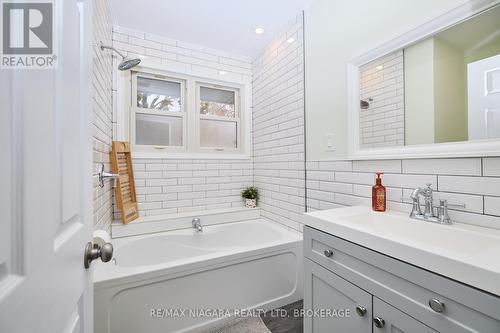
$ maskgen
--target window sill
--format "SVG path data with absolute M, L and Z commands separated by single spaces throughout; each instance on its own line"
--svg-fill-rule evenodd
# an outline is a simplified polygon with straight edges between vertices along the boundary
M 158 152 L 132 152 L 132 158 L 143 159 L 213 159 L 227 159 L 250 160 L 251 156 L 249 154 L 237 153 L 219 153 L 221 154 L 213 153 L 180 153 Z

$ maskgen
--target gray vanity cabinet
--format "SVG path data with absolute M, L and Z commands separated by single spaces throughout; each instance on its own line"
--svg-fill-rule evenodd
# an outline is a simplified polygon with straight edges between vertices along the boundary
M 382 332 L 394 332 L 489 333 L 500 333 L 500 297 L 493 295 L 366 248 L 307 226 L 304 229 L 304 282 L 304 310 L 350 308 L 352 315 L 348 318 L 330 318 L 305 316 L 305 333 L 333 332 Z M 361 317 L 355 307 L 363 307 L 367 312 L 359 311 Z
M 378 333 L 438 333 L 438 332 L 430 328 L 408 315 L 400 311 L 381 300 L 373 296 L 373 307 L 374 311 L 373 320 L 373 332 Z M 369 330 L 364 332 L 370 332 Z
M 304 267 L 306 273 L 305 280 L 305 286 L 304 309 L 324 309 L 331 310 L 331 314 L 335 311 L 344 315 L 328 315 L 310 312 L 306 314 L 304 322 L 305 326 L 304 333 L 329 333 L 333 332 L 344 333 L 371 333 L 373 328 L 373 333 L 434 333 L 438 331 L 433 330 L 409 316 L 375 297 L 358 287 L 309 260 L 305 258 Z
M 305 328 L 305 332 L 325 333 L 340 332 L 360 333 L 371 332 L 372 320 L 371 322 L 372 312 L 372 296 L 366 292 L 309 260 L 307 258 L 304 263 L 304 268 L 306 273 L 305 280 L 305 286 L 304 309 L 326 309 L 331 311 L 327 314 L 315 313 L 306 313 L 304 321 Z M 350 312 L 357 308 L 359 314 Z M 349 312 L 345 312 L 346 308 Z

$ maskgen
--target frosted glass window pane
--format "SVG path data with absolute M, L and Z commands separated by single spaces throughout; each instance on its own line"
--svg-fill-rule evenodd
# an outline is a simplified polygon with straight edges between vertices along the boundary
M 137 107 L 149 109 L 153 109 L 174 112 L 181 112 L 181 83 L 176 82 L 152 79 L 149 78 L 137 77 Z
M 202 147 L 215 148 L 237 148 L 237 123 L 235 122 L 200 119 L 200 144 Z
M 136 145 L 177 146 L 182 146 L 183 127 L 182 118 L 180 117 L 151 115 L 145 114 L 136 114 Z
M 236 117 L 235 96 L 235 92 L 227 90 L 212 88 L 204 87 L 200 87 L 200 114 L 204 115 L 208 115 L 228 117 L 232 118 Z

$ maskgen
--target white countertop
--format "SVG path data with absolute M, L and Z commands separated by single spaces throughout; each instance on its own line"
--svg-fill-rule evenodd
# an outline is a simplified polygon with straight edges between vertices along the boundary
M 500 230 L 491 229 L 458 223 L 446 225 L 411 219 L 405 213 L 390 211 L 383 213 L 373 212 L 370 207 L 362 206 L 327 210 L 305 213 L 305 221 L 306 225 L 387 255 L 491 293 L 500 296 Z

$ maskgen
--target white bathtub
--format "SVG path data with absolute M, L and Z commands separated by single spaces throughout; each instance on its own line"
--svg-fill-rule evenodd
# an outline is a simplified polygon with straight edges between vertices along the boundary
M 122 238 L 113 240 L 116 263 L 97 263 L 94 272 L 94 309 L 95 333 L 139 333 L 202 332 L 221 323 L 228 311 L 248 309 L 271 309 L 302 299 L 301 269 L 302 265 L 302 236 L 271 222 L 260 220 L 247 221 L 206 226 L 202 233 L 189 229 Z M 213 310 L 223 311 L 214 317 Z

